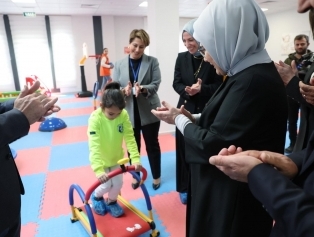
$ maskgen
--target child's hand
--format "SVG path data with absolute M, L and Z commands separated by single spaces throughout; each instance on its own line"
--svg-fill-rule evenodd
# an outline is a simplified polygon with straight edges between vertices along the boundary
M 104 172 L 103 174 L 97 176 L 97 177 L 100 182 L 100 183 L 104 183 L 108 181 L 109 179 L 108 175 Z
M 143 166 L 139 163 L 137 163 L 132 165 L 136 166 L 135 167 L 135 171 L 137 172 L 141 171 L 142 167 Z

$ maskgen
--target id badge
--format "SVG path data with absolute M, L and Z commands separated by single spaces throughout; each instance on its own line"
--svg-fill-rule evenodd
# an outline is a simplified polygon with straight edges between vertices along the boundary
M 133 95 L 136 95 L 136 90 L 134 86 L 133 85 L 132 90 Z

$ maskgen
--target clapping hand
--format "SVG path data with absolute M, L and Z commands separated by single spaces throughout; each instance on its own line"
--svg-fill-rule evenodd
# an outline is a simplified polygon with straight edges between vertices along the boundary
M 130 81 L 129 81 L 127 86 L 126 87 L 125 86 L 123 90 L 125 95 L 128 96 L 130 96 L 131 95 L 132 85 Z
M 181 110 L 174 107 L 167 103 L 168 102 L 163 101 L 162 104 L 165 107 L 163 108 L 157 107 L 156 110 L 151 110 L 151 111 L 156 117 L 165 122 L 169 124 L 175 124 L 175 119 L 177 115 L 181 114 Z
M 36 92 L 40 86 L 40 82 L 36 81 L 29 89 L 26 85 L 16 99 L 14 103 L 14 108 L 19 110 L 25 115 L 29 122 L 29 124 L 33 124 L 37 121 L 42 121 L 45 119 L 44 117 L 51 115 L 51 114 L 60 110 L 60 107 L 54 104 L 57 102 L 58 98 L 47 97 L 47 96 Z
M 314 105 L 314 78 L 313 76 L 310 80 L 309 85 L 304 84 L 302 81 L 299 82 L 300 92 L 304 98 L 309 104 Z
M 141 90 L 140 86 L 138 82 L 137 81 L 134 85 L 135 91 L 135 97 L 138 97 L 139 93 L 140 95 L 140 90 Z
M 271 165 L 281 173 L 285 176 L 289 178 L 293 178 L 297 173 L 298 169 L 295 163 L 289 158 L 279 153 L 265 151 L 249 150 L 242 152 L 240 147 L 236 148 L 235 146 L 231 146 L 227 149 L 223 148 L 217 156 L 213 156 L 209 158 L 209 163 L 215 166 L 231 178 L 243 182 L 247 182 L 247 176 L 250 171 L 257 165 L 262 163 L 266 163 Z
M 280 63 L 275 63 L 276 68 L 282 79 L 285 85 L 287 85 L 294 76 L 298 76 L 298 71 L 294 60 L 293 60 L 290 66 L 281 61 L 278 62 Z
M 202 81 L 199 77 L 198 80 L 198 81 L 190 87 L 191 86 L 186 86 L 185 91 L 190 95 L 188 96 L 192 96 L 200 92 L 201 91 L 201 87 Z

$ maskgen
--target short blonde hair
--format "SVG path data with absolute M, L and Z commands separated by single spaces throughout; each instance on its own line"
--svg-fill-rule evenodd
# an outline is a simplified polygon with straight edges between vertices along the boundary
M 130 33 L 129 42 L 130 43 L 132 43 L 135 38 L 138 38 L 143 41 L 143 42 L 146 47 L 149 46 L 150 42 L 150 39 L 148 34 L 145 30 L 141 29 L 135 29 Z

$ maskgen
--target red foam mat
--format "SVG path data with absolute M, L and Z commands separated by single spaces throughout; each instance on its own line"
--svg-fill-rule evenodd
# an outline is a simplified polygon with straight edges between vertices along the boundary
M 26 225 L 22 225 L 21 228 L 21 237 L 32 237 L 36 235 L 37 231 L 38 224 L 34 223 L 29 223 Z
M 111 217 L 110 212 L 103 216 L 98 215 L 93 212 L 97 230 L 105 237 L 115 237 L 119 236 L 128 237 L 136 237 L 146 232 L 151 230 L 149 224 L 135 213 L 125 206 L 119 201 L 120 206 L 124 209 L 124 215 L 118 218 Z M 84 212 L 87 217 L 86 212 L 84 207 L 80 207 Z M 136 225 L 139 228 L 135 228 Z

